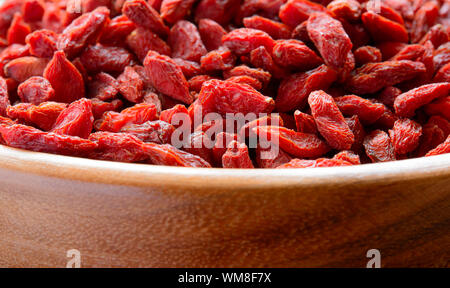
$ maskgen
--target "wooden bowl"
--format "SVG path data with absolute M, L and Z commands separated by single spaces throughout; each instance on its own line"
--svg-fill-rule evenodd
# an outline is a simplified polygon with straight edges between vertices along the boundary
M 426 158 L 352 167 L 275 170 L 240 170 L 180 168 L 106 162 L 31 152 L 0 146 L 0 263 L 0 267 L 67 267 L 67 250 L 76 249 L 81 252 L 81 267 L 366 267 L 368 249 L 380 250 L 382 267 L 411 266 L 449 266 L 450 252 L 450 154 Z

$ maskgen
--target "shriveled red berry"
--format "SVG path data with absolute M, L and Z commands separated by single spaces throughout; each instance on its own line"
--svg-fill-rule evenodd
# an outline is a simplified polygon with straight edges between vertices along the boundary
M 371 124 L 377 121 L 381 117 L 384 112 L 384 108 L 382 104 L 373 103 L 369 100 L 360 97 L 355 95 L 346 95 L 348 96 L 339 97 L 334 99 L 336 104 L 344 115 L 349 116 L 357 115 L 360 120 L 365 124 Z
M 133 22 L 138 26 L 149 29 L 160 36 L 166 36 L 169 32 L 169 28 L 165 24 L 158 12 L 144 0 L 127 0 L 124 4 L 122 8 L 122 13 Z
M 322 59 L 318 57 L 314 51 L 313 51 L 300 41 L 296 40 L 277 40 L 272 53 L 273 59 L 275 63 L 281 66 L 289 69 L 300 70 L 307 70 L 315 68 L 323 63 Z
M 172 58 L 180 58 L 191 61 L 199 62 L 201 57 L 207 53 L 207 51 L 203 43 L 199 32 L 196 26 L 192 23 L 184 20 L 180 20 L 171 28 L 168 42 L 172 49 Z
M 55 98 L 55 92 L 50 83 L 47 79 L 37 76 L 39 77 L 32 77 L 28 79 L 19 85 L 17 91 L 20 98 L 22 102 L 26 103 L 30 103 L 38 105 L 44 102 L 49 101 Z
M 192 103 L 194 99 L 189 92 L 189 87 L 181 69 L 176 64 L 172 59 L 153 51 L 150 51 L 145 59 L 144 64 L 146 73 L 151 83 L 157 90 L 166 95 L 183 102 L 184 103 L 188 104 Z
M 241 55 L 249 53 L 260 46 L 264 46 L 269 52 L 271 52 L 276 42 L 265 32 L 259 30 L 246 28 L 239 28 L 241 29 L 236 29 L 223 36 L 222 41 L 223 44 L 236 54 Z
M 90 100 L 85 98 L 83 98 L 70 104 L 66 109 L 61 112 L 55 122 L 54 126 L 51 131 L 52 132 L 65 135 L 76 136 L 83 138 L 88 138 L 93 128 L 94 117 L 92 111 L 92 104 Z
M 397 120 L 394 125 L 392 130 L 389 130 L 389 134 L 395 151 L 397 155 L 403 155 L 413 151 L 418 147 L 419 143 L 420 136 L 422 135 L 422 129 L 421 125 L 414 121 L 406 118 Z
M 43 76 L 48 80 L 55 91 L 55 96 L 54 101 L 66 103 L 70 103 L 85 96 L 85 88 L 83 79 L 80 73 L 70 61 L 66 57 L 63 51 L 59 51 L 54 54 L 52 59 L 48 64 L 44 72 Z
M 209 51 L 218 49 L 222 44 L 222 37 L 227 34 L 226 30 L 222 26 L 216 22 L 210 19 L 201 19 L 198 23 L 198 29 L 204 44 Z
M 396 160 L 394 148 L 390 139 L 387 133 L 383 131 L 379 130 L 375 130 L 365 137 L 364 141 L 364 145 L 367 156 L 374 162 L 383 162 L 392 161 Z
M 282 21 L 287 25 L 293 28 L 300 24 L 304 21 L 308 20 L 308 18 L 312 13 L 317 12 L 325 12 L 326 8 L 320 4 L 306 0 L 288 0 L 287 3 L 282 6 L 279 11 L 279 16 Z
M 311 112 L 317 126 L 317 128 L 320 133 L 327 141 L 327 142 L 332 148 L 340 150 L 347 150 L 351 148 L 355 140 L 354 136 L 337 105 L 331 96 L 322 91 L 315 91 L 310 94 L 308 98 L 308 102 L 311 108 Z

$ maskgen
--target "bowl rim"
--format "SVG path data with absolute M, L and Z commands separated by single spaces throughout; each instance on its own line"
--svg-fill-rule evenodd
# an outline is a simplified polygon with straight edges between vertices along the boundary
M 434 156 L 380 163 L 376 163 L 353 166 L 320 168 L 286 169 L 240 169 L 175 167 L 145 164 L 127 163 L 97 160 L 30 151 L 0 145 L 0 169 L 68 180 L 106 184 L 145 187 L 178 187 L 182 185 L 189 187 L 198 187 L 223 188 L 225 184 L 228 189 L 280 188 L 290 186 L 337 185 L 377 182 L 381 180 L 388 181 L 394 179 L 407 181 L 413 179 L 420 179 L 441 176 L 450 176 L 450 154 L 446 154 Z

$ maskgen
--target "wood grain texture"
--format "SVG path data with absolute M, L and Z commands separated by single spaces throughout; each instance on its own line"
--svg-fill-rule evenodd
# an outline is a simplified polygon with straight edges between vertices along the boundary
M 275 170 L 192 169 L 106 162 L 36 153 L 0 146 L 0 267 L 66 267 L 66 250 L 75 249 L 81 251 L 82 267 L 365 267 L 367 250 L 374 248 L 381 250 L 382 267 L 450 267 L 450 155 L 354 167 Z

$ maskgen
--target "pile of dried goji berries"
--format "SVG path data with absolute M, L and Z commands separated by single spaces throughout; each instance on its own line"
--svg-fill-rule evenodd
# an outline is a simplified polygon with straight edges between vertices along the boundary
M 0 139 L 2 144 L 23 149 L 104 160 L 190 167 L 270 168 L 342 166 L 434 155 L 450 152 L 450 2 L 446 0 L 317 0 L 5 0 L 0 9 Z M 242 125 L 229 125 L 237 115 L 244 116 Z

